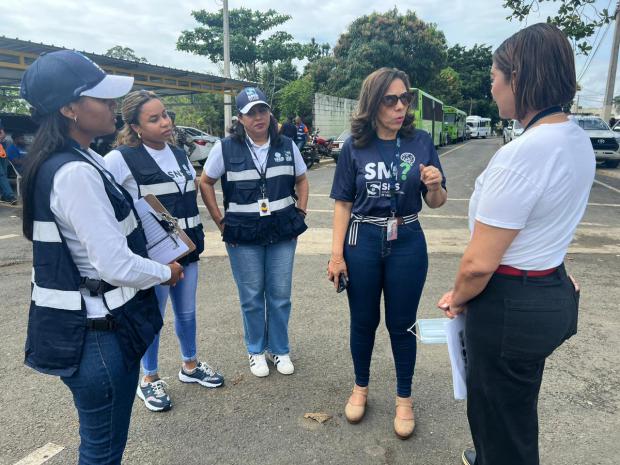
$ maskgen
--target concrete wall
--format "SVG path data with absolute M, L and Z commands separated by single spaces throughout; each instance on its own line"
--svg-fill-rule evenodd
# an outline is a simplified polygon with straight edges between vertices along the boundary
M 325 94 L 315 93 L 314 97 L 313 120 L 313 129 L 319 129 L 322 137 L 336 137 L 341 134 L 343 130 L 350 128 L 350 118 L 357 104 L 357 100 L 348 99 L 330 96 Z

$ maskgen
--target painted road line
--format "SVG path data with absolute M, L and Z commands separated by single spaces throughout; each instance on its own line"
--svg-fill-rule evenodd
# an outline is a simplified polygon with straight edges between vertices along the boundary
M 611 190 L 617 193 L 620 193 L 620 189 L 618 189 L 607 184 L 602 182 L 595 179 L 593 183 L 598 184 Z
M 19 237 L 19 235 L 15 234 L 9 234 L 7 235 L 2 235 L 0 236 L 0 240 L 9 239 L 17 237 Z
M 19 461 L 13 465 L 38 465 L 42 464 L 50 459 L 66 448 L 52 443 L 47 443 L 47 444 L 33 452 Z
M 609 207 L 613 207 L 617 208 L 620 207 L 620 204 L 614 204 L 596 203 L 589 203 L 586 205 L 590 206 Z
M 469 144 L 471 142 L 466 142 L 450 150 L 439 155 L 439 159 L 440 158 L 453 152 Z

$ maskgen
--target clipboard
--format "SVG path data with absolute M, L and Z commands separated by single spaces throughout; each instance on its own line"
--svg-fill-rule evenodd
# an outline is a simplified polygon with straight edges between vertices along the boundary
M 196 246 L 179 225 L 177 219 L 173 217 L 153 194 L 149 194 L 136 201 L 134 205 L 142 223 L 147 241 L 147 251 L 149 258 L 163 264 L 168 264 L 186 256 L 196 250 Z

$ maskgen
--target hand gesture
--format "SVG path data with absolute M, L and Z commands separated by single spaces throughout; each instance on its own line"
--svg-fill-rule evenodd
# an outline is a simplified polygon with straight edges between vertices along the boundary
M 423 164 L 419 165 L 420 172 L 420 176 L 421 182 L 425 184 L 429 192 L 436 191 L 441 188 L 442 175 L 440 171 L 436 167 L 432 166 L 426 166 Z

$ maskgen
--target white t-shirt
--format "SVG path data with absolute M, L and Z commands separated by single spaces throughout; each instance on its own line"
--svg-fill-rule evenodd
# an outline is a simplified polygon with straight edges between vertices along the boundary
M 180 167 L 169 145 L 167 144 L 163 150 L 157 150 L 144 145 L 145 148 L 163 172 L 176 182 L 182 192 L 185 192 L 185 186 L 187 181 L 183 171 L 191 174 L 192 180 L 196 178 L 196 173 L 189 160 Z M 130 193 L 133 198 L 138 199 L 138 186 L 120 151 L 116 150 L 111 150 L 104 158 L 106 168 L 114 177 L 117 183 L 121 185 Z
M 221 142 L 217 141 L 212 148 L 206 161 L 203 169 L 207 176 L 212 179 L 220 179 L 225 173 L 225 167 L 223 158 Z M 266 166 L 266 161 L 270 146 L 270 139 L 263 145 L 256 145 L 248 136 L 252 149 L 257 157 L 252 157 L 256 167 L 259 171 Z M 295 175 L 298 176 L 304 175 L 307 169 L 297 145 L 292 144 L 295 167 Z
M 528 130 L 521 136 L 503 147 L 494 155 L 484 172 L 477 178 L 469 206 L 469 227 L 473 234 L 475 220 L 494 227 L 520 230 L 502 258 L 501 264 L 527 270 L 542 270 L 556 267 L 562 263 L 577 226 L 585 211 L 595 172 L 595 158 L 590 139 L 584 131 L 572 121 L 553 124 L 543 124 Z

